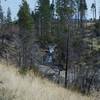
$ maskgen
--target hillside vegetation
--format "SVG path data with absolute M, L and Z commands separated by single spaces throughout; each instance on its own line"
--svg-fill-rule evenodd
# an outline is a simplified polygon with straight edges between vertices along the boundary
M 90 97 L 82 96 L 81 94 L 75 93 L 61 87 L 56 85 L 57 84 L 50 83 L 48 80 L 37 77 L 31 72 L 30 72 L 26 75 L 24 76 L 19 74 L 18 69 L 15 68 L 15 67 L 3 65 L 4 64 L 0 64 L 0 100 L 97 100 Z

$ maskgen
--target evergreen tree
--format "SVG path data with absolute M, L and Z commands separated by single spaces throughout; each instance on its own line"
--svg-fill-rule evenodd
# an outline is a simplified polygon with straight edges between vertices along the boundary
M 96 18 L 96 4 L 94 3 L 92 3 L 91 9 L 93 13 L 93 20 L 97 19 Z
M 69 65 L 69 50 L 70 36 L 71 31 L 72 27 L 71 28 L 72 24 L 71 25 L 72 21 L 72 17 L 75 9 L 74 8 L 74 3 L 76 3 L 72 0 L 57 0 L 56 3 L 57 9 L 57 13 L 58 17 L 57 15 L 59 23 L 59 24 L 58 28 L 59 26 L 58 30 L 59 28 L 59 34 L 60 32 L 59 37 L 63 37 L 61 38 L 62 40 L 60 41 L 64 43 L 59 43 L 61 44 L 59 45 L 58 43 L 60 51 L 61 54 L 59 55 L 63 54 L 64 63 L 66 64 L 65 69 L 65 88 L 67 85 L 67 73 Z M 63 44 L 63 47 L 62 45 Z
M 55 17 L 54 19 L 55 15 L 55 5 L 54 0 L 52 0 L 52 2 L 50 6 L 50 10 L 51 14 L 50 13 L 51 17 L 51 21 L 50 24 L 51 22 L 50 27 L 52 29 L 50 29 L 53 36 L 55 33 Z
M 41 25 L 41 30 L 40 28 L 41 32 L 41 36 L 40 36 L 44 42 L 48 42 L 50 40 L 49 36 L 51 35 L 50 32 L 51 31 L 50 28 L 50 21 L 51 17 L 50 19 L 51 14 L 50 9 L 50 1 L 48 0 L 38 0 L 38 9 L 39 17 L 39 21 Z M 45 37 L 46 37 L 46 38 L 45 39 Z
M 11 12 L 10 8 L 8 8 L 7 13 L 7 23 L 10 23 L 12 21 L 11 16 Z
M 30 31 L 32 29 L 33 23 L 32 25 L 33 21 L 33 20 L 30 13 L 29 5 L 28 5 L 26 0 L 22 0 L 22 7 L 21 5 L 20 9 L 18 13 L 18 16 L 19 20 L 18 18 L 19 25 L 22 31 L 22 29 L 24 29 Z
M 1 4 L 1 0 L 0 1 L 0 23 L 4 22 L 3 21 L 3 13 Z
M 80 14 L 80 27 L 82 30 L 83 26 L 83 21 L 85 18 L 87 7 L 86 0 L 80 0 L 78 1 L 79 5 L 79 9 L 78 7 Z
M 52 2 L 50 6 L 51 16 L 52 20 L 54 18 L 55 8 L 55 4 L 54 0 L 52 0 Z
M 22 4 L 18 13 L 18 21 L 20 29 L 19 37 L 21 42 L 21 49 L 23 50 L 20 50 L 22 54 L 22 64 L 21 65 L 25 67 L 28 66 L 29 66 L 30 59 L 31 51 L 33 40 L 33 35 L 32 31 L 33 25 L 33 21 L 32 17 L 30 13 L 29 5 L 28 5 L 26 0 L 22 0 Z
M 34 26 L 36 31 L 37 37 L 39 37 L 41 33 L 41 23 L 39 13 L 37 9 L 36 8 L 34 12 L 33 10 L 31 15 L 34 21 Z
M 64 33 L 64 31 L 66 28 L 66 24 L 68 24 L 69 19 L 72 18 L 72 15 L 75 9 L 74 8 L 74 1 L 72 0 L 56 0 L 56 6 L 57 10 L 56 8 L 57 13 L 60 26 L 60 32 L 63 33 Z

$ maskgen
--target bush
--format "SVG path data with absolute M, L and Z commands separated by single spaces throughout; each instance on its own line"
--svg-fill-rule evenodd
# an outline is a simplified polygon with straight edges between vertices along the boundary
M 95 29 L 94 30 L 97 36 L 100 36 L 100 19 L 99 21 L 95 23 Z

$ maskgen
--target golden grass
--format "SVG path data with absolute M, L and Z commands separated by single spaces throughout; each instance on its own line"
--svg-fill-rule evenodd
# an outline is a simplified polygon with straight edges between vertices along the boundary
M 6 65 L 0 64 L 0 83 L 1 81 L 0 86 L 0 100 L 94 100 L 93 98 L 89 97 L 83 96 L 80 94 L 72 92 L 59 86 L 57 86 L 57 85 L 50 82 L 45 79 L 42 79 L 33 75 L 32 73 L 27 74 L 26 76 L 22 76 L 18 73 L 18 69 L 15 68 L 11 66 L 10 67 L 6 67 Z

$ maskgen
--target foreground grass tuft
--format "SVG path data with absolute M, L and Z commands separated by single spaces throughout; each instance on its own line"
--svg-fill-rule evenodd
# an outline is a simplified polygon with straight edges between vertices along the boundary
M 29 73 L 24 76 L 19 74 L 18 69 L 15 68 L 11 66 L 7 67 L 6 66 L 1 64 L 0 67 L 0 100 L 95 100 L 91 97 L 82 96 L 81 94 L 80 94 L 69 91 L 63 88 L 58 86 L 55 84 L 49 82 L 48 80 L 39 78 L 40 77 L 36 77 L 32 72 L 27 72 Z

